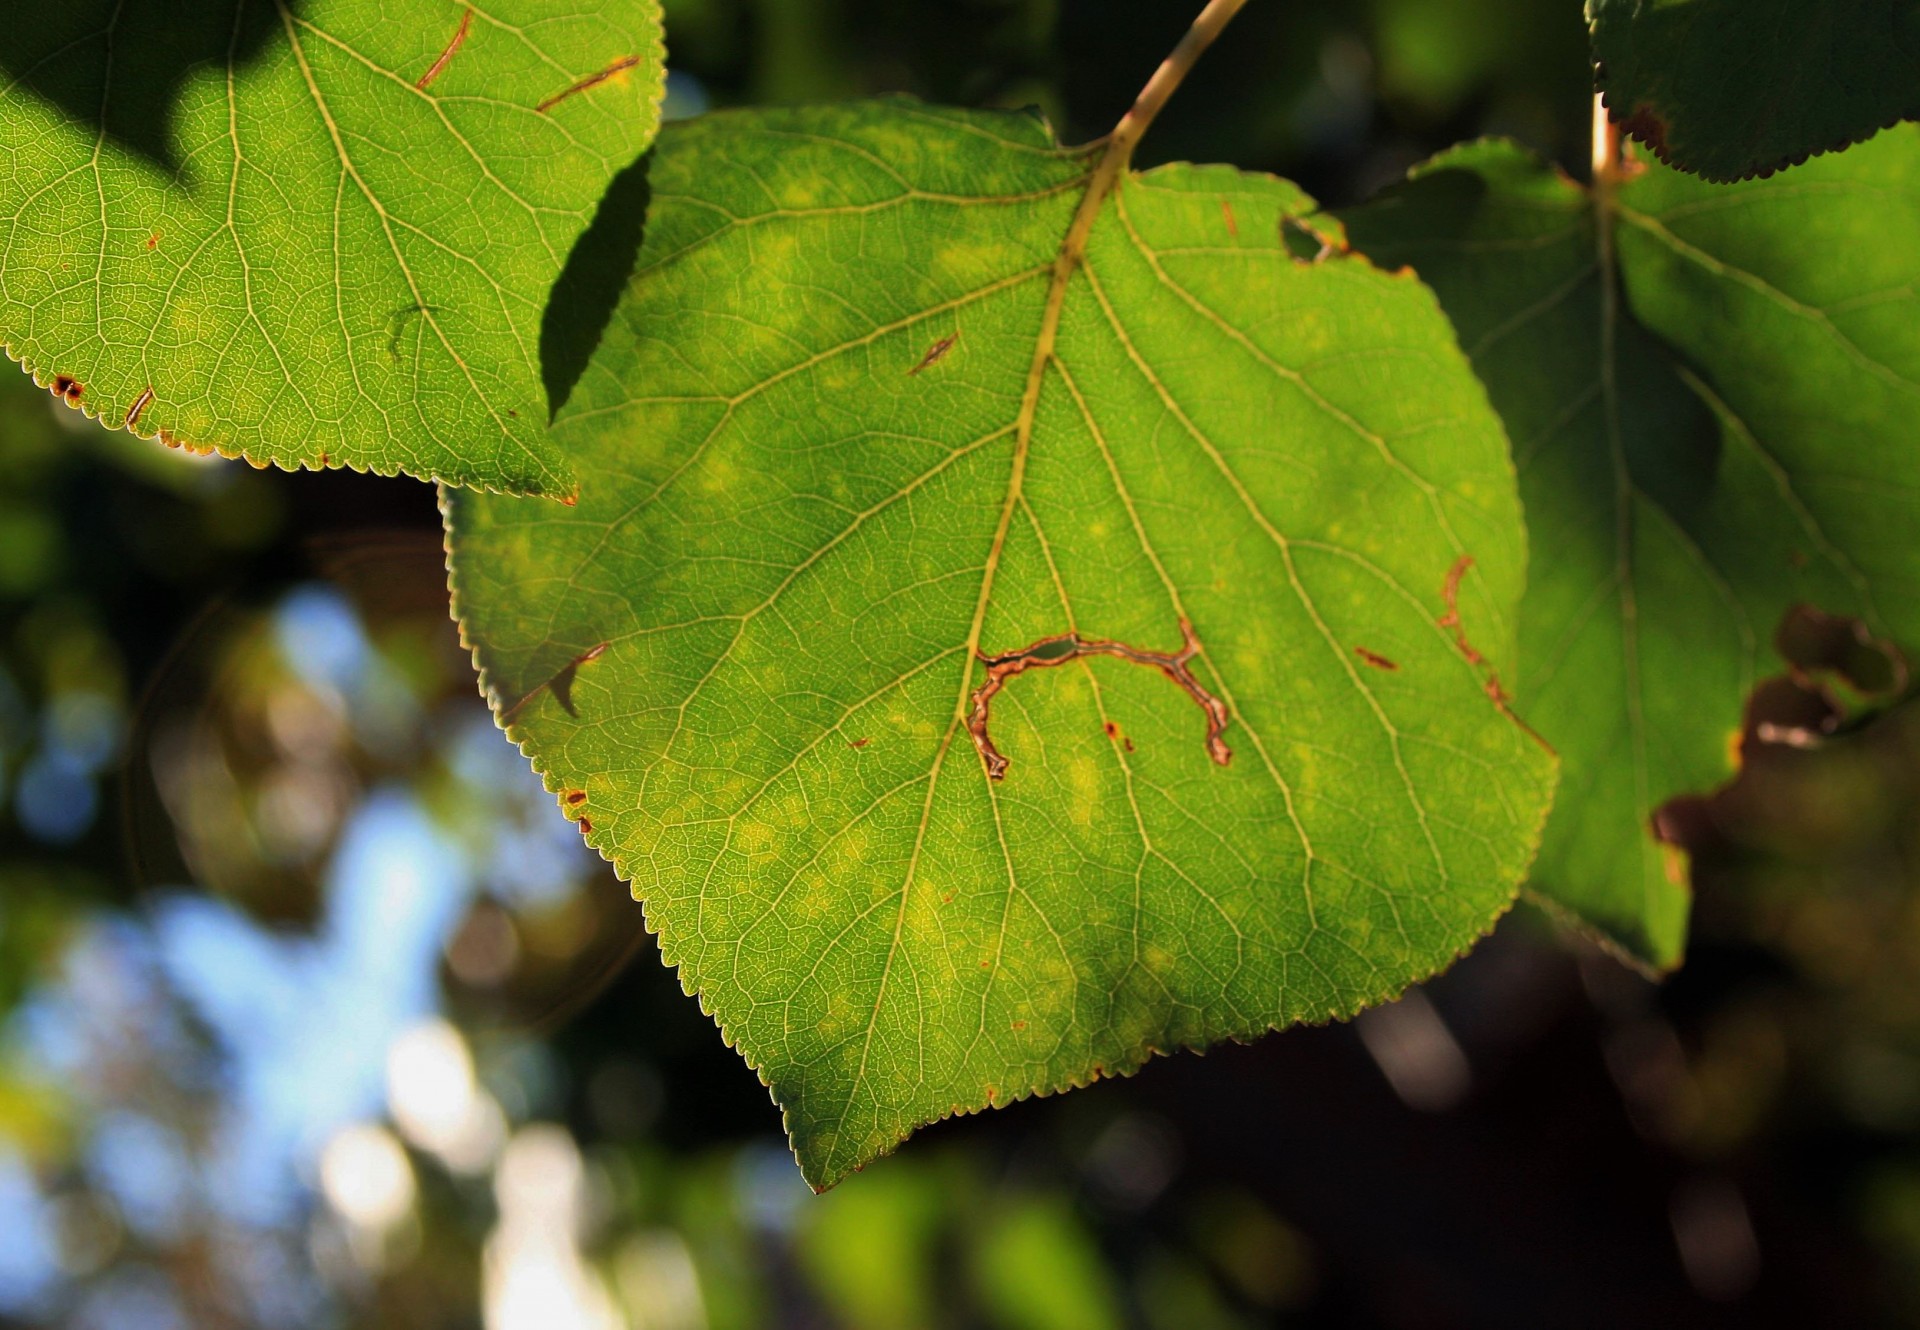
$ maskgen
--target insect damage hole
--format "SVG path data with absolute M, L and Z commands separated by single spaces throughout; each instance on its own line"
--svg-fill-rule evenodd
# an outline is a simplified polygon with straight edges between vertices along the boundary
M 1011 761 L 996 748 L 989 734 L 991 702 L 1010 678 L 1029 669 L 1055 666 L 1092 655 L 1108 655 L 1156 669 L 1175 683 L 1199 706 L 1207 718 L 1206 746 L 1209 757 L 1219 766 L 1229 765 L 1232 754 L 1222 735 L 1230 720 L 1225 704 L 1202 686 L 1189 668 L 1201 649 L 1189 620 L 1180 620 L 1183 644 L 1176 653 L 1153 652 L 1112 640 L 1082 637 L 1075 632 L 1044 638 L 1016 651 L 996 656 L 979 656 L 987 669 L 986 681 L 972 694 L 967 728 L 992 780 L 1003 780 Z

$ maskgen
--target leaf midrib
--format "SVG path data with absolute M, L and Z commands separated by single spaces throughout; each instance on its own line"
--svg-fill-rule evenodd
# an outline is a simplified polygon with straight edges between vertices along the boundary
M 1015 422 L 1015 445 L 1007 486 L 985 564 L 965 645 L 965 660 L 953 712 L 934 755 L 899 897 L 894 925 L 851 1085 L 835 1122 L 834 1159 L 845 1153 L 844 1139 L 837 1134 L 864 1087 L 874 1037 L 901 942 L 942 770 L 966 714 L 988 606 L 1016 506 L 1020 504 L 1040 393 L 1048 365 L 1052 363 L 1068 284 L 1084 260 L 1087 241 L 1106 198 L 1127 167 L 1132 141 L 1117 134 L 1108 139 L 1055 256 L 1042 317 Z M 1009 880 L 1008 909 L 1014 892 L 1019 890 L 997 796 L 989 782 L 988 797 Z M 924 1040 L 915 1036 L 924 1058 Z

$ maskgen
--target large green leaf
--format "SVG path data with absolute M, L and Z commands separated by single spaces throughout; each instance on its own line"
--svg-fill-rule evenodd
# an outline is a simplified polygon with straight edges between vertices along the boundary
M 651 158 L 652 209 L 634 282 L 558 428 L 583 481 L 577 507 L 447 492 L 455 605 L 495 706 L 589 839 L 634 883 L 671 963 L 775 1092 L 808 1179 L 826 1186 L 930 1120 L 1134 1069 L 1152 1053 L 1349 1013 L 1448 963 L 1504 911 L 1531 855 L 1553 779 L 1551 756 L 1493 703 L 1469 649 L 1504 658 L 1523 574 L 1523 537 L 1505 441 L 1431 293 L 1414 279 L 1318 247 L 1292 220 L 1312 206 L 1290 183 L 1222 168 L 1179 166 L 1130 177 L 1082 211 L 1095 155 L 1058 148 L 1039 119 L 888 103 L 721 116 L 669 127 Z M 970 730 L 992 657 L 1033 648 L 1024 673 L 1000 665 L 984 736 L 1010 764 L 995 782 Z M 1453 623 L 1444 592 L 1470 556 Z
M 1718 786 L 1734 771 L 1743 702 L 1758 677 L 1781 668 L 1771 638 L 1789 610 L 1800 603 L 1859 617 L 1875 634 L 1920 643 L 1920 249 L 1888 238 L 1920 234 L 1920 129 L 1906 126 L 1772 180 L 1716 187 L 1651 164 L 1594 194 L 1510 144 L 1482 143 L 1451 151 L 1346 220 L 1356 244 L 1384 262 L 1412 262 L 1438 292 L 1512 436 L 1535 550 L 1510 685 L 1517 709 L 1561 754 L 1566 775 L 1535 873 L 1535 885 L 1655 967 L 1678 963 L 1689 902 L 1683 864 L 1654 839 L 1650 820 L 1665 800 Z
M 506 0 L 474 7 L 443 0 L 0 0 L 4 77 L 0 82 L 0 342 L 40 381 L 104 422 L 183 445 L 290 467 L 342 465 L 529 493 L 568 494 L 573 480 L 547 433 L 540 349 L 546 296 L 611 179 L 652 140 L 663 76 L 657 0 Z
M 1920 117 L 1920 0 L 1587 0 L 1597 77 L 1611 115 L 1674 166 L 1721 182 L 1768 174 L 1818 153 L 1840 149 L 1902 119 Z

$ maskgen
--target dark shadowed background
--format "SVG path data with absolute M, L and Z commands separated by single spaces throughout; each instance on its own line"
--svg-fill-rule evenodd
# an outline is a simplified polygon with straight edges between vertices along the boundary
M 93 426 L 9 372 L 0 375 L 0 1232 L 0 1324 L 106 1328 L 380 1326 L 555 1330 L 780 1326 L 1206 1330 L 1258 1326 L 1452 1327 L 1902 1325 L 1920 1320 L 1920 708 L 1896 708 L 1813 749 L 1752 744 L 1741 784 L 1686 819 L 1697 856 L 1695 946 L 1684 970 L 1657 987 L 1523 907 L 1453 972 L 1360 1021 L 1157 1062 L 1136 1078 L 934 1127 L 822 1200 L 801 1185 L 765 1091 L 661 966 L 624 888 L 583 847 L 486 714 L 448 620 L 434 494 L 413 481 L 269 472 L 176 454 Z M 1141 160 L 1216 160 L 1289 174 L 1332 207 L 1356 202 L 1438 147 L 1483 133 L 1514 135 L 1581 171 L 1591 96 L 1578 0 L 1266 0 L 1250 5 L 1156 125 Z M 1042 106 L 1069 141 L 1109 128 L 1192 15 L 1190 0 L 669 0 L 670 113 L 904 89 L 956 103 Z

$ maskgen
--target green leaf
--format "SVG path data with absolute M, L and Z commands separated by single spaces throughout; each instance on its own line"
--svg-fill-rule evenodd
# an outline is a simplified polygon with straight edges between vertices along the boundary
M 573 477 L 549 438 L 541 369 L 542 316 L 548 294 L 610 180 L 652 141 L 663 74 L 656 0 L 509 0 L 476 8 L 444 0 L 114 0 L 0 0 L 5 78 L 0 84 L 0 341 L 38 380 L 101 421 L 183 446 L 292 467 L 341 465 L 519 492 L 567 495 Z
M 1438 292 L 1512 437 L 1535 553 L 1521 614 L 1519 662 L 1507 681 L 1518 711 L 1560 752 L 1566 776 L 1535 871 L 1534 885 L 1653 967 L 1676 965 L 1684 945 L 1689 898 L 1682 861 L 1653 837 L 1652 818 L 1668 799 L 1717 787 L 1736 769 L 1743 703 L 1759 678 L 1780 668 L 1770 638 L 1797 604 L 1858 617 L 1875 635 L 1920 642 L 1920 456 L 1913 423 L 1920 408 L 1920 251 L 1886 238 L 1920 233 L 1920 129 L 1907 126 L 1773 180 L 1715 187 L 1652 164 L 1597 197 L 1512 144 L 1484 143 L 1457 149 L 1420 168 L 1409 182 L 1345 217 L 1355 243 L 1382 262 L 1411 262 Z
M 1722 182 L 1769 174 L 1819 153 L 1836 151 L 1900 120 L 1920 117 L 1920 0 L 1587 0 L 1597 78 L 1611 116 L 1673 166 Z
M 1309 200 L 1287 182 L 1219 167 L 1168 166 L 1093 194 L 1097 154 L 1059 148 L 1038 118 L 885 102 L 819 110 L 721 114 L 667 128 L 651 160 L 652 209 L 635 279 L 557 429 L 583 479 L 577 508 L 447 492 L 455 607 L 495 706 L 583 832 L 634 883 L 669 961 L 775 1093 L 808 1180 L 824 1187 L 934 1119 L 1133 1070 L 1153 1053 L 1346 1014 L 1446 965 L 1505 910 L 1531 854 L 1553 779 L 1551 756 L 1494 704 L 1445 615 L 1443 587 L 1469 555 L 1458 609 L 1479 651 L 1505 656 L 1525 557 L 1514 484 L 1500 429 L 1428 289 L 1302 239 Z M 990 657 L 1031 650 L 1028 670 L 999 669 L 985 735 L 1011 765 L 996 783 L 969 733 Z M 1205 699 L 1225 708 L 1217 753 Z

